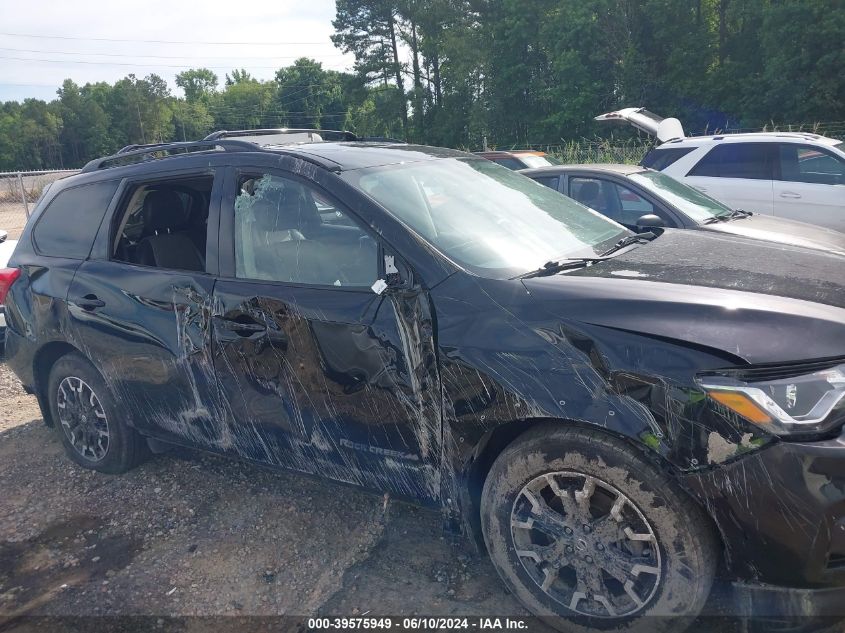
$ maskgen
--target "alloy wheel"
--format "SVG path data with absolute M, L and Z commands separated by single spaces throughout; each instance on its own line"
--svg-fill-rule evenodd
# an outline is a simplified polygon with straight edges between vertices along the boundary
M 516 497 L 511 514 L 511 532 L 516 553 L 526 572 L 543 592 L 573 614 L 594 617 L 621 617 L 633 615 L 649 604 L 659 588 L 662 575 L 660 547 L 654 529 L 630 498 L 613 486 L 596 477 L 578 472 L 567 471 L 543 474 L 528 482 Z
M 63 379 L 57 389 L 57 404 L 59 420 L 65 435 L 76 452 L 88 461 L 98 462 L 106 456 L 109 446 L 109 425 L 103 406 L 93 389 L 81 378 L 70 376 Z

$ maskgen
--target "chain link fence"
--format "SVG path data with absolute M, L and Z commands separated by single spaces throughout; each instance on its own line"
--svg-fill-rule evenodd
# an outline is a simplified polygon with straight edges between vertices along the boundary
M 23 229 L 33 207 L 47 186 L 56 180 L 76 173 L 80 170 L 45 170 L 37 171 L 0 172 L 0 230 L 7 231 L 11 239 L 16 239 Z

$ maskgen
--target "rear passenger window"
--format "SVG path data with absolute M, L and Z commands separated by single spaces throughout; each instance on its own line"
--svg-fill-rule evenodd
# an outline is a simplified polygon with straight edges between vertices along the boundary
M 684 148 L 657 148 L 650 150 L 642 160 L 640 165 L 657 170 L 663 170 L 696 148 L 692 147 L 686 147 Z
M 208 213 L 213 181 L 212 176 L 197 176 L 164 181 L 160 180 L 134 185 L 127 193 L 117 214 L 118 221 L 113 244 L 113 259 L 139 265 L 167 269 L 201 272 L 205 270 Z
M 81 259 L 88 257 L 95 237 L 107 209 L 118 186 L 118 181 L 107 181 L 73 187 L 59 192 L 42 213 L 33 230 L 33 239 L 37 252 L 42 255 Z
M 238 278 L 341 287 L 369 287 L 378 277 L 378 251 L 376 241 L 348 215 L 311 187 L 292 179 L 266 174 L 242 178 L 235 204 L 235 252 L 236 274 Z
M 755 143 L 724 143 L 715 147 L 705 156 L 698 163 L 687 176 L 702 176 L 728 178 L 757 179 L 769 180 L 773 179 L 771 160 L 771 152 L 775 144 Z

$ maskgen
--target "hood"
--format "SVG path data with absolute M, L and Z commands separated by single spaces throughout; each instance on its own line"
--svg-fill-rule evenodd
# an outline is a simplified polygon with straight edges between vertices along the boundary
M 764 215 L 755 214 L 749 217 L 703 225 L 697 228 L 718 233 L 735 235 L 749 238 L 814 249 L 845 255 L 845 233 L 823 227 L 796 221 Z
M 616 111 L 606 113 L 595 117 L 596 121 L 620 121 L 627 122 L 634 127 L 656 137 L 658 142 L 662 143 L 672 140 L 684 139 L 685 135 L 683 127 L 679 120 L 675 118 L 663 118 L 643 108 L 626 108 Z
M 700 231 L 668 231 L 652 242 L 595 265 L 559 275 L 523 280 L 526 288 L 545 310 L 558 317 L 696 345 L 725 353 L 751 363 L 776 363 L 845 356 L 845 258 L 812 250 Z

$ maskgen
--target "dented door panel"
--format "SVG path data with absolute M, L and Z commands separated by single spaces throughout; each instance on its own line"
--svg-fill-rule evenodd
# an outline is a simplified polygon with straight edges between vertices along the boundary
M 355 291 L 233 280 L 219 280 L 215 290 L 216 314 L 214 319 L 215 365 L 222 393 L 228 403 L 228 424 L 235 435 L 252 438 L 239 444 L 242 457 L 424 500 L 436 500 L 439 495 L 440 418 L 439 389 L 430 314 L 425 293 L 412 291 L 404 295 L 377 295 L 370 291 Z
M 220 412 L 217 408 L 216 386 L 209 346 L 211 341 L 208 327 L 214 278 L 205 274 L 168 271 L 121 263 L 90 260 L 82 263 L 70 287 L 68 340 L 82 351 L 98 368 L 115 396 L 131 415 L 133 425 L 146 435 L 214 449 L 227 442 L 219 426 Z M 74 302 L 74 297 L 96 296 L 104 305 L 95 309 L 87 309 Z

